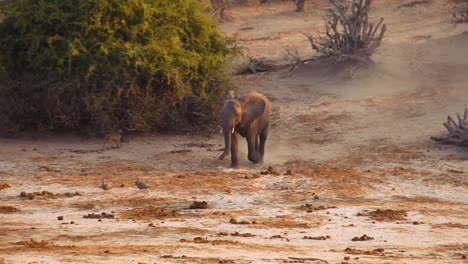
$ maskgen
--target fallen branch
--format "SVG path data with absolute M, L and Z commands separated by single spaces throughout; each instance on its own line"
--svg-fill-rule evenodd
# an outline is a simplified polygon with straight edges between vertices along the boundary
M 415 5 L 424 4 L 428 4 L 431 2 L 428 0 L 416 0 L 418 1 L 414 1 L 404 4 L 402 4 L 397 7 L 399 9 L 405 7 L 414 7 Z
M 468 109 L 466 107 L 462 118 L 457 112 L 458 125 L 455 121 L 451 116 L 447 116 L 447 122 L 443 123 L 444 127 L 448 130 L 448 135 L 444 137 L 431 137 L 431 139 L 440 143 L 445 144 L 452 144 L 462 146 L 468 146 Z
M 329 262 L 325 260 L 317 258 L 306 258 L 292 257 L 288 257 L 288 259 L 299 261 L 320 261 L 324 263 L 327 263 L 328 264 Z

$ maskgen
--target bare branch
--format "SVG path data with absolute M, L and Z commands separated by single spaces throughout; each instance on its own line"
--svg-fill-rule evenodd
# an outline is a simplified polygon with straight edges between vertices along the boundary
M 339 59 L 355 59 L 362 56 L 361 61 L 369 61 L 369 58 L 375 51 L 380 44 L 386 31 L 386 26 L 383 22 L 384 20 L 382 17 L 377 24 L 368 21 L 369 14 L 371 7 L 372 0 L 329 0 L 333 7 L 328 11 L 327 20 L 325 24 L 325 33 L 322 37 L 315 38 L 308 34 L 306 35 L 313 49 L 317 51 L 322 56 L 326 56 L 335 57 Z

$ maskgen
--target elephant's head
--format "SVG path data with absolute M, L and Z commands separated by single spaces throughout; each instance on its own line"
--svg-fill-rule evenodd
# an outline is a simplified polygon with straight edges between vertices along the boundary
M 231 140 L 232 136 L 235 132 L 235 127 L 238 125 L 243 128 L 244 127 L 248 127 L 252 122 L 263 114 L 265 110 L 265 101 L 250 94 L 244 97 L 237 97 L 232 90 L 230 91 L 225 102 L 223 109 L 223 124 L 222 124 L 225 143 L 225 148 L 223 153 L 219 157 L 222 161 L 229 153 L 231 146 Z

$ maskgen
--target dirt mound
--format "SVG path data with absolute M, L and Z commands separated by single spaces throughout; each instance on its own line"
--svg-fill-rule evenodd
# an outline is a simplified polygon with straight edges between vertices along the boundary
M 20 195 L 21 198 L 26 199 L 32 200 L 36 198 L 36 197 L 51 198 L 53 199 L 71 197 L 80 196 L 82 195 L 78 192 L 71 192 L 59 193 L 55 193 L 44 190 L 45 191 L 28 193 L 26 192 L 21 192 Z
M 4 184 L 0 184 L 0 190 L 7 189 L 5 188 L 10 188 L 11 186 L 9 184 L 5 183 Z
M 46 248 L 55 247 L 55 244 L 51 242 L 47 241 L 38 241 L 31 239 L 32 240 L 24 241 L 20 241 L 13 244 L 18 245 L 20 245 L 31 248 Z
M 359 216 L 367 216 L 371 219 L 377 221 L 395 221 L 406 220 L 407 214 L 407 212 L 403 210 L 382 209 L 381 209 L 378 209 L 374 211 L 364 211 L 357 214 Z
M 148 207 L 131 209 L 121 212 L 120 214 L 123 219 L 142 220 L 146 220 L 163 219 L 179 217 L 180 215 L 179 211 L 175 209 L 168 209 L 159 207 L 151 206 L 146 206 Z
M 22 211 L 17 208 L 12 206 L 0 206 L 0 214 L 15 213 L 20 211 Z

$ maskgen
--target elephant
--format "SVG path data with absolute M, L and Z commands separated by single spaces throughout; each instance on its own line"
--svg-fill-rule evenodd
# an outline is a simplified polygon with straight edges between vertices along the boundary
M 224 151 L 218 158 L 222 160 L 231 153 L 231 167 L 237 168 L 239 164 L 238 159 L 238 145 L 237 134 L 246 138 L 248 146 L 248 159 L 255 164 L 262 163 L 265 152 L 265 144 L 268 136 L 270 124 L 271 104 L 269 100 L 263 95 L 254 91 L 242 96 L 237 96 L 231 90 L 228 94 L 223 107 L 223 116 L 222 131 L 224 135 L 225 146 Z

